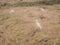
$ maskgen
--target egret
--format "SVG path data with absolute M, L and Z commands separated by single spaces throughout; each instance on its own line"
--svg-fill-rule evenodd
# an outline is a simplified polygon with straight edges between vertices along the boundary
M 37 29 L 39 29 L 43 28 L 41 27 L 41 23 L 38 23 L 40 22 L 36 19 L 35 21 L 37 22 L 35 22 L 37 27 L 39 28 Z
M 9 13 L 15 13 L 15 10 L 12 9 L 12 11 L 11 9 Z
M 43 8 L 41 8 L 39 9 L 43 12 L 45 12 L 47 11 Z

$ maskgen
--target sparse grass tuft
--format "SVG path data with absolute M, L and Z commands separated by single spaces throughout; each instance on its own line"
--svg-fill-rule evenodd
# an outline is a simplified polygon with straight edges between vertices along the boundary
M 60 38 L 56 43 L 56 45 L 60 45 Z

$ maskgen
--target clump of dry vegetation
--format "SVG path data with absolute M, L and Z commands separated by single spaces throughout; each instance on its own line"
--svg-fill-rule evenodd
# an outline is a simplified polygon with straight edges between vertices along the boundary
M 15 0 L 9 1 L 5 0 L 7 1 L 0 1 L 0 8 L 5 7 L 9 7 L 13 6 L 11 7 L 23 6 L 34 6 L 45 5 L 49 5 L 60 4 L 60 1 L 58 0 L 44 0 L 32 1 L 30 2 L 29 0 L 27 1 L 21 0 L 13 1 Z

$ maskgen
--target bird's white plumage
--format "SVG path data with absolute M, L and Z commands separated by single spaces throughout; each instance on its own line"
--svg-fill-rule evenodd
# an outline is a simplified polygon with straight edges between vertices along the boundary
M 43 8 L 40 8 L 41 11 L 45 12 L 47 11 Z
M 41 29 L 42 28 L 41 25 L 37 19 L 36 20 L 36 26 Z
M 8 12 L 10 13 L 15 13 L 15 9 L 14 11 L 13 9 Z

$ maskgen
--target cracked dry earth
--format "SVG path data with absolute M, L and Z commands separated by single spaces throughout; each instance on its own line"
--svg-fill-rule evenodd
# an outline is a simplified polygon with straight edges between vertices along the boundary
M 0 9 L 0 45 L 60 45 L 60 10 L 54 9 L 54 8 L 52 5 L 51 7 L 47 6 L 46 11 L 46 12 L 41 11 L 39 6 L 35 7 L 19 7 L 4 9 Z M 35 19 L 38 19 L 41 24 L 42 28 L 43 29 L 37 29 L 35 22 Z M 11 9 L 12 10 L 13 9 L 15 12 L 13 13 L 9 13 Z

